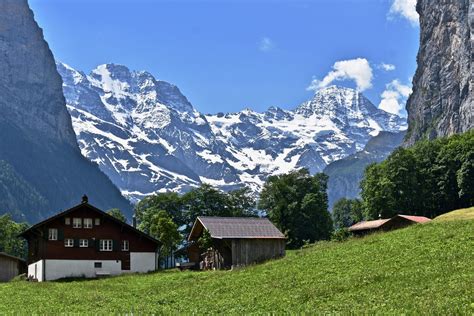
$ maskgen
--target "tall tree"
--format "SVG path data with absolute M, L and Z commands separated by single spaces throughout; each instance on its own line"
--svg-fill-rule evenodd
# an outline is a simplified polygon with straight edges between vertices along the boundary
M 352 199 L 342 198 L 335 203 L 332 212 L 335 229 L 339 229 L 349 227 L 354 224 L 364 219 L 363 209 L 362 205 L 362 201 L 358 199 Z
M 153 216 L 150 227 L 150 234 L 161 242 L 162 244 L 160 251 L 160 260 L 164 259 L 172 254 L 175 249 L 182 239 L 180 233 L 179 233 L 177 224 L 173 222 L 172 218 L 166 211 L 162 210 Z
M 262 190 L 259 202 L 259 208 L 266 211 L 270 220 L 281 230 L 285 233 L 288 239 L 288 246 L 294 248 L 299 247 L 305 242 L 312 242 L 323 239 L 328 239 L 332 229 L 332 222 L 331 217 L 327 209 L 328 205 L 326 189 L 327 189 L 327 176 L 323 174 L 318 174 L 311 176 L 306 168 L 286 174 L 269 177 Z
M 125 223 L 127 223 L 127 220 L 125 216 L 121 211 L 120 209 L 116 208 L 111 208 L 113 209 L 109 209 L 106 213 Z
M 158 214 L 161 210 L 165 210 L 172 218 L 175 223 L 179 226 L 186 224 L 186 220 L 184 215 L 183 202 L 182 197 L 178 194 L 174 192 L 167 192 L 165 193 L 157 193 L 151 196 L 145 198 L 138 203 L 135 208 L 135 215 L 139 225 L 139 229 L 148 233 L 149 232 L 153 217 Z
M 10 218 L 12 217 L 8 214 L 0 216 L 0 252 L 4 252 L 17 257 L 26 258 L 27 252 L 27 245 L 25 240 L 17 236 L 28 228 L 28 224 L 24 223 L 17 223 Z

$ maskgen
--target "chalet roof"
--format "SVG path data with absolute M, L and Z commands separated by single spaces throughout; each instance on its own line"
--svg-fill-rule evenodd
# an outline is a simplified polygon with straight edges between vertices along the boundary
M 431 221 L 432 220 L 426 217 L 420 216 L 402 215 L 397 215 L 399 216 L 412 221 L 415 222 L 419 223 L 423 223 Z
M 83 198 L 83 202 L 69 209 L 63 211 L 32 226 L 19 235 L 21 237 L 25 237 L 34 231 L 38 228 L 46 224 L 51 221 L 66 215 L 72 212 L 81 208 L 86 207 L 100 214 L 101 217 L 104 217 L 124 227 L 126 227 L 132 231 L 144 237 L 157 244 L 161 244 L 161 242 L 152 237 L 147 234 L 124 222 L 123 222 L 116 218 L 103 211 L 88 203 L 87 200 Z
M 0 257 L 4 257 L 18 261 L 25 262 L 25 260 L 21 258 L 14 256 L 8 254 L 3 252 L 0 252 Z
M 189 236 L 188 240 L 192 240 L 199 237 L 203 228 L 207 229 L 213 238 L 224 239 L 236 239 L 240 238 L 261 239 L 285 239 L 286 237 L 266 218 L 225 217 L 213 217 L 199 216 L 196 220 Z
M 391 219 L 377 219 L 379 220 L 363 221 L 359 222 L 355 224 L 348 228 L 349 232 L 350 231 L 367 230 L 379 228 L 380 227 L 388 221 Z
M 425 223 L 431 221 L 431 219 L 422 216 L 400 215 L 395 215 L 395 216 L 389 219 L 381 219 L 369 221 L 362 221 L 355 224 L 348 228 L 349 231 L 355 231 L 375 229 L 379 228 L 388 222 L 392 221 L 398 218 L 402 218 L 416 223 Z

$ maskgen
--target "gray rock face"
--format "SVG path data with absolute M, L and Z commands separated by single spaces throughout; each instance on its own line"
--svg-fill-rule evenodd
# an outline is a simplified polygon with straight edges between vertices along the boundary
M 70 116 L 67 110 L 62 90 L 62 80 L 56 69 L 53 55 L 43 37 L 42 31 L 34 20 L 33 12 L 29 8 L 26 0 L 1 0 L 0 5 L 0 157 L 1 162 L 0 171 L 14 176 L 2 179 L 6 190 L 0 190 L 9 197 L 0 196 L 1 202 L 10 201 L 6 205 L 2 202 L 0 212 L 11 211 L 19 217 L 34 222 L 80 202 L 80 198 L 85 193 L 89 195 L 91 203 L 105 209 L 115 207 L 121 208 L 126 214 L 131 215 L 131 205 L 122 196 L 110 180 L 93 164 L 82 156 L 77 143 Z
M 474 3 L 469 0 L 445 0 L 441 1 L 419 0 L 417 6 L 417 10 L 420 16 L 420 46 L 417 58 L 418 66 L 413 82 L 413 91 L 407 103 L 408 119 L 409 127 L 405 144 L 410 145 L 416 141 L 423 138 L 431 139 L 467 131 L 474 126 L 474 87 L 473 68 L 474 46 Z
M 34 20 L 33 13 L 29 8 L 26 0 L 1 0 L 0 5 L 0 110 L 3 115 L 0 119 L 19 124 L 23 131 L 34 139 L 65 143 L 77 150 L 75 138 L 71 125 L 71 121 L 67 111 L 61 89 L 61 79 L 54 66 L 54 59 L 52 54 L 43 38 L 43 33 Z

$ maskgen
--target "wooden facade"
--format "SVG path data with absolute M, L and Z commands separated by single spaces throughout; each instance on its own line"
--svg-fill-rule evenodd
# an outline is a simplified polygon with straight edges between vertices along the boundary
M 0 252 L 0 282 L 7 282 L 19 275 L 26 272 L 26 262 L 22 259 Z
M 285 256 L 286 237 L 267 219 L 263 218 L 228 218 L 206 217 L 198 217 L 189 236 L 188 257 L 191 262 L 199 263 L 200 267 L 206 269 L 229 269 L 247 265 Z M 207 250 L 200 249 L 197 243 L 205 229 L 210 233 L 212 241 L 212 247 Z
M 160 243 L 154 239 L 133 227 L 92 206 L 86 200 L 80 204 L 33 226 L 21 235 L 28 241 L 28 264 L 32 266 L 29 272 L 31 278 L 35 278 L 39 275 L 46 279 L 50 276 L 56 279 L 58 275 L 73 276 L 84 275 L 91 278 L 93 273 L 108 275 L 126 272 L 144 272 L 156 270 L 158 264 L 156 260 Z M 54 238 L 51 238 L 51 230 L 54 230 Z M 109 267 L 103 267 L 102 262 Z M 72 271 L 67 271 L 69 266 Z M 104 248 L 104 242 L 108 244 Z M 48 268 L 54 270 L 48 272 Z M 78 225 L 73 224 L 76 220 Z

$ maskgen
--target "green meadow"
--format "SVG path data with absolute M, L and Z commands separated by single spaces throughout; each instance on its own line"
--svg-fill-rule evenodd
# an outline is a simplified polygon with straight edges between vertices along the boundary
M 446 215 L 427 224 L 414 226 L 387 233 L 380 233 L 362 238 L 354 238 L 344 242 L 321 242 L 300 250 L 288 251 L 286 258 L 232 271 L 182 272 L 172 270 L 144 275 L 131 275 L 95 280 L 83 280 L 64 282 L 31 283 L 24 281 L 14 281 L 0 285 L 0 314 L 84 313 L 129 313 L 139 314 L 162 313 L 223 313 L 227 314 L 287 312 L 330 313 L 435 314 L 451 315 L 458 314 L 474 314 L 474 207 Z

